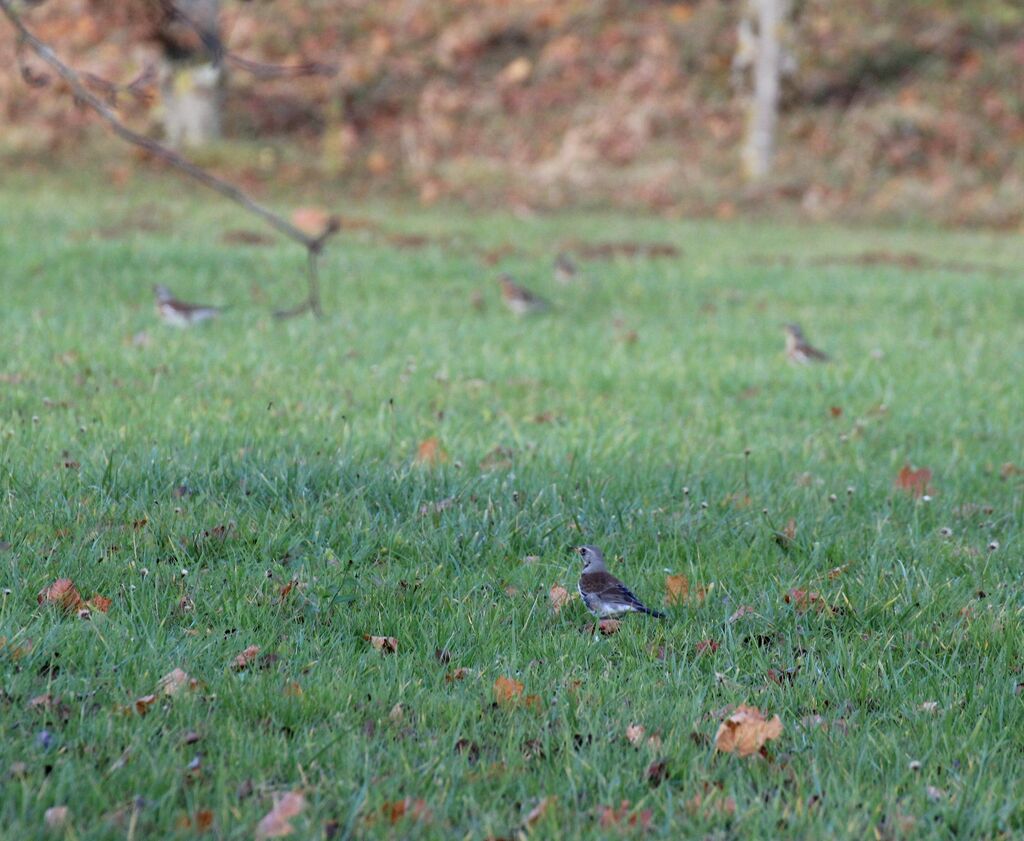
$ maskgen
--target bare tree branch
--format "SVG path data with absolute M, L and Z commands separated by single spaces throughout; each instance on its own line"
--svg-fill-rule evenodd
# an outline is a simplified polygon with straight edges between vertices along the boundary
M 309 311 L 319 317 L 322 313 L 319 296 L 318 259 L 328 239 L 341 228 L 337 218 L 332 218 L 322 232 L 315 236 L 310 236 L 273 211 L 259 203 L 233 184 L 205 170 L 159 142 L 137 132 L 124 124 L 101 99 L 89 90 L 78 73 L 60 60 L 49 46 L 40 40 L 27 28 L 14 8 L 12 0 L 0 0 L 0 9 L 17 32 L 19 43 L 31 49 L 65 81 L 72 92 L 76 101 L 89 107 L 124 141 L 141 148 L 257 216 L 280 233 L 304 247 L 307 251 L 308 281 L 308 295 L 306 301 L 292 309 L 276 313 L 280 318 L 296 315 Z

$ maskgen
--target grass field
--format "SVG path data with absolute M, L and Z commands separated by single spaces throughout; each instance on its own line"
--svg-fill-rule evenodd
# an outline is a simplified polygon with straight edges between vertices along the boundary
M 289 245 L 224 245 L 223 231 L 254 226 L 247 217 L 168 178 L 109 191 L 101 182 L 5 175 L 0 189 L 0 461 L 2 465 L 0 838 L 250 838 L 279 795 L 301 790 L 306 804 L 292 821 L 296 838 L 761 838 L 1014 838 L 1024 833 L 1022 478 L 1024 429 L 1020 380 L 1024 369 L 1024 243 L 1015 235 L 781 227 L 604 216 L 516 217 L 371 205 L 346 209 L 395 231 L 444 238 L 402 249 L 362 230 L 342 234 L 325 257 L 324 321 L 274 322 L 269 311 L 302 297 L 302 255 Z M 629 615 L 618 633 L 594 641 L 578 598 L 554 613 L 548 591 L 558 583 L 574 593 L 579 564 L 568 545 L 596 542 L 640 597 L 669 612 L 665 622 Z M 682 255 L 586 261 L 577 286 L 555 286 L 549 264 L 561 240 L 671 242 Z M 752 758 L 714 751 L 720 719 L 741 702 L 781 718 L 783 733 Z M 233 309 L 206 328 L 178 332 L 155 321 L 151 283 Z M 518 321 L 501 308 L 493 278 L 502 267 L 554 301 L 552 313 Z M 113 603 L 87 620 L 37 602 L 37 593 L 61 576 Z M 783 359 L 780 323 L 795 320 L 836 358 L 829 366 L 794 368 Z M 933 470 L 930 493 L 920 499 L 893 486 L 905 463 Z M 692 590 L 685 603 L 665 606 L 667 574 L 685 574 Z M 198 682 L 166 697 L 158 684 L 175 667 Z M 524 694 L 496 705 L 495 680 L 519 681 Z M 434 437 L 448 460 L 420 464 L 417 449 Z M 396 637 L 398 653 L 379 653 L 363 635 Z M 513 246 L 497 266 L 483 266 L 477 251 Z M 68 806 L 64 828 L 46 828 L 46 809 Z M 250 645 L 261 651 L 243 670 L 231 664 Z M 626 737 L 631 724 L 646 728 L 635 746 Z M 819 593 L 809 606 L 791 588 Z

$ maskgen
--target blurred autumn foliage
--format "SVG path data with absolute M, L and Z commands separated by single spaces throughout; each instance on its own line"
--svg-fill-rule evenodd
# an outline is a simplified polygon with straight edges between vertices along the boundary
M 788 205 L 813 218 L 930 218 L 943 223 L 1019 227 L 1024 215 L 1024 8 L 1011 0 L 854 0 L 848 3 L 805 0 L 795 10 L 793 40 L 799 70 L 785 83 L 776 174 L 758 188 L 743 185 L 738 160 L 744 113 L 731 81 L 739 0 L 599 0 L 339 0 L 224 3 L 222 34 L 230 51 L 250 59 L 292 65 L 313 61 L 337 64 L 336 75 L 267 79 L 237 69 L 231 72 L 225 119 L 229 136 L 266 145 L 257 169 L 274 178 L 313 172 L 357 183 L 412 188 L 426 203 L 450 196 L 475 203 L 504 202 L 541 207 L 607 203 L 684 214 L 730 215 Z M 26 22 L 77 67 L 125 84 L 158 53 L 153 30 L 155 0 L 49 2 L 26 13 Z M 91 120 L 66 98 L 26 85 L 15 69 L 15 39 L 0 28 L 0 86 L 1 152 L 70 151 Z M 155 127 L 159 100 L 118 102 L 127 118 Z

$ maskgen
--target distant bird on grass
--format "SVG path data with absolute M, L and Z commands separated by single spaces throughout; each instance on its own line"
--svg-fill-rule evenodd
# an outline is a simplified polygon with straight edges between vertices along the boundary
M 206 305 L 200 305 L 183 302 L 174 297 L 169 288 L 161 284 L 156 284 L 153 288 L 156 301 L 157 312 L 162 321 L 170 326 L 181 327 L 187 327 L 216 318 L 221 314 L 222 308 Z
M 549 309 L 549 304 L 544 298 L 515 282 L 509 274 L 503 273 L 497 278 L 501 288 L 502 299 L 507 308 L 517 316 L 522 316 L 539 313 Z
M 647 607 L 618 579 L 608 572 L 602 551 L 594 545 L 584 545 L 575 549 L 585 563 L 578 584 L 578 589 L 585 606 L 598 620 L 617 616 L 631 612 L 640 612 L 656 618 L 664 618 L 665 614 Z
M 827 354 L 811 345 L 805 338 L 801 328 L 798 324 L 792 323 L 784 326 L 786 337 L 786 346 L 785 351 L 788 359 L 792 362 L 799 364 L 807 364 L 813 362 L 826 362 L 830 360 Z
M 575 263 L 567 253 L 561 252 L 556 257 L 554 263 L 554 277 L 557 282 L 563 285 L 567 285 L 573 283 L 579 276 L 579 271 Z

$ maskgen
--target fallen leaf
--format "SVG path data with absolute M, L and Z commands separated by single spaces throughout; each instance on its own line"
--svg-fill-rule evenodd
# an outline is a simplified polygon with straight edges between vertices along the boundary
M 715 741 L 716 750 L 724 752 L 734 752 L 744 757 L 759 752 L 767 741 L 779 738 L 784 728 L 778 715 L 767 720 L 758 708 L 741 704 L 720 726 L 716 734 Z
M 638 745 L 643 739 L 645 732 L 645 728 L 639 724 L 630 724 L 626 729 L 625 734 L 628 741 L 634 745 Z
M 712 639 L 700 640 L 696 645 L 696 654 L 702 654 L 706 653 L 713 654 L 719 649 L 719 643 Z
M 932 471 L 928 468 L 921 468 L 914 470 L 909 464 L 905 464 L 900 470 L 895 483 L 897 488 L 906 492 L 918 499 L 926 494 L 931 493 L 931 487 Z
M 384 654 L 391 654 L 397 652 L 398 644 L 397 638 L 384 636 L 377 636 L 364 634 L 363 639 L 369 642 L 374 649 Z
M 236 670 L 243 670 L 256 658 L 261 650 L 259 646 L 254 645 L 250 645 L 234 658 L 232 667 Z
M 831 614 L 831 609 L 822 596 L 818 593 L 797 588 L 793 588 L 786 593 L 783 600 L 788 604 L 793 604 L 798 612 L 803 613 L 812 608 L 818 612 Z
M 468 672 L 466 668 L 460 667 L 446 674 L 446 682 L 451 682 L 463 680 Z
M 69 810 L 67 806 L 55 806 L 47 809 L 44 814 L 44 822 L 48 829 L 60 829 L 66 825 L 70 816 Z
M 832 418 L 837 418 L 841 417 L 843 413 L 843 409 L 838 406 L 830 406 L 830 414 Z
M 389 820 L 391 824 L 395 824 L 406 817 L 421 821 L 430 821 L 431 813 L 423 799 L 413 799 L 408 797 L 402 800 L 382 804 L 381 811 Z
M 496 679 L 493 688 L 493 692 L 496 702 L 500 705 L 507 705 L 515 701 L 523 693 L 524 685 L 520 682 L 514 679 L 501 676 Z
M 425 465 L 437 465 L 448 461 L 448 455 L 441 445 L 440 440 L 436 437 L 430 437 L 421 442 L 418 446 L 415 459 L 417 463 Z
M 630 801 L 622 800 L 618 808 L 607 806 L 597 806 L 600 827 L 606 829 L 616 826 L 638 826 L 645 830 L 649 827 L 653 813 L 650 809 L 630 813 Z
M 82 598 L 71 579 L 64 578 L 56 580 L 37 595 L 37 604 L 57 605 L 66 612 L 70 613 L 79 611 L 83 604 Z
M 136 711 L 140 716 L 144 716 L 155 702 L 157 697 L 155 694 L 149 694 L 135 699 L 134 706 Z
M 557 798 L 553 796 L 545 796 L 538 803 L 528 814 L 524 822 L 525 826 L 530 827 L 537 823 L 554 803 Z
M 175 668 L 163 676 L 158 683 L 158 691 L 163 694 L 169 696 L 173 696 L 185 688 L 195 689 L 199 683 L 185 672 L 185 671 L 179 668 Z
M 552 586 L 549 592 L 549 597 L 552 608 L 555 613 L 559 613 L 562 607 L 568 603 L 571 597 L 567 589 L 557 584 Z
M 667 775 L 667 761 L 664 759 L 659 759 L 650 763 L 645 773 L 645 777 L 648 783 L 653 787 L 660 785 Z
M 622 624 L 620 620 L 616 619 L 602 619 L 597 624 L 597 629 L 602 635 L 609 636 L 615 634 L 620 630 Z M 595 633 L 595 627 L 594 623 L 589 623 L 583 627 L 583 634 L 591 635 Z
M 461 738 L 454 744 L 454 753 L 461 755 L 465 755 L 468 762 L 473 763 L 477 761 L 479 757 L 479 746 L 474 742 L 465 738 Z
M 665 578 L 666 593 L 666 604 L 671 605 L 680 605 L 685 603 L 688 597 L 690 587 L 689 582 L 686 576 L 681 574 L 669 575 Z
M 290 819 L 301 813 L 305 806 L 305 798 L 301 792 L 293 791 L 287 793 L 276 801 L 272 809 L 261 819 L 256 828 L 255 835 L 257 839 L 274 838 L 289 835 L 294 831 L 294 827 L 290 824 Z

